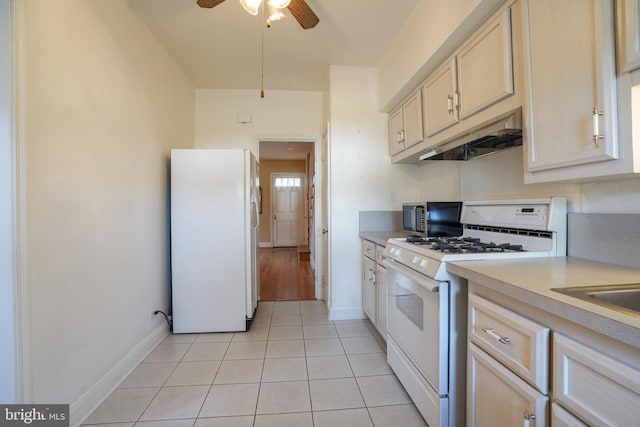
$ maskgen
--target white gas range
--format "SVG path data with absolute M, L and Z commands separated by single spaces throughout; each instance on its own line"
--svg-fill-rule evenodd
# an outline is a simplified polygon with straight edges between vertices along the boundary
M 451 261 L 560 256 L 566 255 L 566 199 L 558 197 L 546 198 L 467 202 L 463 204 L 460 221 L 463 225 L 463 236 L 430 238 L 395 238 L 388 241 L 384 254 L 386 258 L 388 289 L 388 322 L 387 355 L 388 361 L 430 427 L 461 426 L 465 424 L 465 406 L 467 295 L 466 282 L 446 272 L 446 263 Z

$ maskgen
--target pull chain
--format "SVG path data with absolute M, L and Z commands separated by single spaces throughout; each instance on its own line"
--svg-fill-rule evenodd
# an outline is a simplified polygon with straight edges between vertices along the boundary
M 260 94 L 261 98 L 264 98 L 264 32 L 265 30 L 263 28 L 261 38 L 262 36 L 261 45 L 262 43 L 261 50 L 261 90 Z

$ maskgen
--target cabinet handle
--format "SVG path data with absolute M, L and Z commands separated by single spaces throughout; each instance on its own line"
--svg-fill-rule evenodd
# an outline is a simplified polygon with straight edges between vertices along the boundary
M 453 96 L 449 95 L 447 97 L 448 112 L 449 114 L 453 114 L 454 109 L 453 100 Z
M 595 105 L 592 110 L 593 128 L 593 142 L 596 148 L 599 148 L 600 140 L 604 138 L 604 136 L 600 134 L 599 127 L 599 116 L 603 116 L 603 111 L 599 111 Z
M 529 427 L 529 422 L 530 420 L 534 420 L 534 422 L 536 418 L 534 414 L 529 414 L 529 413 L 526 409 L 523 414 L 524 423 L 523 426 L 525 427 Z
M 483 331 L 498 341 L 503 344 L 507 344 L 510 342 L 510 338 L 504 337 L 502 337 L 496 333 L 494 329 L 490 328 L 482 328 Z

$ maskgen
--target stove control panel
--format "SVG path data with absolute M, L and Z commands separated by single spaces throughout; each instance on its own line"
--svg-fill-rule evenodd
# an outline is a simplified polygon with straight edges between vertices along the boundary
M 436 274 L 441 264 L 440 262 L 418 253 L 413 250 L 390 244 L 389 243 L 385 249 L 385 255 L 387 258 L 405 266 L 417 272 L 433 278 Z M 403 242 L 399 244 L 411 245 L 412 244 Z
M 546 216 L 546 210 L 539 206 L 535 207 L 516 207 L 515 212 L 515 217 L 538 218 Z

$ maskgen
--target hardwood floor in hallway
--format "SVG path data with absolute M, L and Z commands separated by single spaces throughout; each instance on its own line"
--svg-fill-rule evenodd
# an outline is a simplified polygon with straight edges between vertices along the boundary
M 309 261 L 298 261 L 297 249 L 293 248 L 263 248 L 259 250 L 260 290 L 260 301 L 287 301 L 310 300 L 315 299 L 315 290 L 314 275 Z

